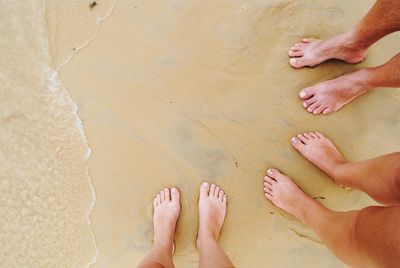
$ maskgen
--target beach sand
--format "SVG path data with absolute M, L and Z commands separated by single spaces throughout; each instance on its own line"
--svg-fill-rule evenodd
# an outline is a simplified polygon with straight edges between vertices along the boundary
M 326 175 L 300 156 L 290 145 L 290 138 L 300 132 L 315 130 L 322 132 L 332 139 L 349 160 L 361 160 L 399 150 L 400 94 L 397 89 L 381 89 L 364 95 L 338 112 L 328 116 L 315 116 L 304 110 L 298 97 L 301 88 L 338 76 L 361 67 L 382 64 L 398 52 L 399 34 L 392 34 L 374 45 L 363 63 L 352 66 L 333 60 L 312 69 L 294 70 L 288 65 L 287 50 L 302 37 L 324 38 L 347 31 L 362 18 L 375 1 L 325 1 L 241 0 L 231 1 L 157 0 L 83 1 L 71 1 L 65 4 L 55 0 L 25 4 L 9 1 L 0 9 L 4 16 L 18 14 L 24 23 L 7 25 L 2 32 L 26 34 L 30 39 L 20 41 L 18 34 L 7 40 L 10 46 L 2 50 L 2 60 L 10 65 L 3 65 L 1 109 L 2 138 L 0 182 L 1 198 L 1 241 L 3 246 L 0 262 L 12 267 L 83 267 L 95 262 L 92 267 L 135 267 L 152 245 L 152 200 L 155 193 L 165 187 L 178 186 L 182 197 L 182 211 L 176 233 L 176 252 L 174 258 L 177 267 L 198 267 L 198 254 L 195 247 L 198 211 L 197 202 L 200 183 L 204 180 L 221 184 L 228 196 L 228 212 L 220 242 L 237 267 L 345 267 L 309 228 L 264 199 L 262 181 L 267 168 L 274 167 L 291 176 L 304 191 L 331 209 L 352 210 L 375 204 L 368 196 L 356 190 L 344 189 L 333 183 Z M 26 205 L 36 199 L 37 207 Z

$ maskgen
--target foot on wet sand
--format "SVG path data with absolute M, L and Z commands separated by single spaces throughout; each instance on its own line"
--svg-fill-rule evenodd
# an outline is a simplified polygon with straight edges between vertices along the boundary
M 223 190 L 217 185 L 213 184 L 210 185 L 208 182 L 203 182 L 200 188 L 199 207 L 199 229 L 197 241 L 197 247 L 199 248 L 201 244 L 203 239 L 213 239 L 218 242 L 219 235 L 225 218 L 227 206 L 227 197 Z
M 332 142 L 321 133 L 319 132 L 305 132 L 292 138 L 291 142 L 294 148 L 301 153 L 303 157 L 304 157 L 326 173 L 335 180 L 336 176 L 335 174 L 339 169 L 339 167 L 347 162 Z
M 264 189 L 265 197 L 278 207 L 293 215 L 302 221 L 302 211 L 306 208 L 309 201 L 313 202 L 313 200 L 309 197 L 301 190 L 297 186 L 288 176 L 284 175 L 276 169 L 268 169 L 267 174 L 264 178 Z
M 289 50 L 288 54 L 291 58 L 289 62 L 292 67 L 296 68 L 309 67 L 313 67 L 329 59 L 336 59 L 341 60 L 347 63 L 353 64 L 361 62 L 365 57 L 366 53 L 366 49 L 356 45 L 351 34 L 352 33 L 344 33 L 323 41 L 305 38 L 300 42 L 296 44 Z
M 339 110 L 345 105 L 369 90 L 374 87 L 369 83 L 368 74 L 368 70 L 362 69 L 355 72 L 341 76 L 335 79 L 324 82 L 301 90 L 299 94 L 300 98 L 304 100 L 303 107 L 307 109 L 308 112 L 315 114 L 328 114 Z
M 176 225 L 180 212 L 180 196 L 179 192 L 177 188 L 166 188 L 158 193 L 154 199 L 153 203 L 154 209 L 154 245 L 168 248 L 168 252 L 169 251 L 173 253 L 174 249 L 174 241 L 173 243 L 175 229 Z

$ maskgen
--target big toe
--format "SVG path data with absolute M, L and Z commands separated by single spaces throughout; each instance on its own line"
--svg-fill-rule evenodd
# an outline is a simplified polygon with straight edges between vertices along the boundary
M 299 151 L 303 151 L 301 150 L 304 148 L 305 144 L 304 145 L 298 137 L 294 137 L 291 139 L 291 143 L 294 148 Z
M 315 93 L 315 89 L 311 87 L 307 88 L 305 88 L 300 91 L 299 94 L 300 98 L 305 100 L 311 98 Z
M 303 57 L 298 57 L 300 58 L 291 58 L 289 61 L 290 65 L 295 68 L 301 68 L 307 66 L 307 64 Z
M 203 182 L 200 188 L 200 198 L 204 198 L 208 196 L 209 194 L 210 188 L 210 184 L 207 182 Z

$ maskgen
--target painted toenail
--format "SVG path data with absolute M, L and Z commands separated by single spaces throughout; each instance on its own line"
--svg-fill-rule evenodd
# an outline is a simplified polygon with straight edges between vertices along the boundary
M 172 188 L 171 192 L 174 194 L 178 193 L 176 192 L 178 191 L 174 188 Z
M 302 98 L 306 97 L 306 93 L 302 91 L 300 93 L 300 97 L 302 97 Z
M 297 144 L 298 143 L 298 139 L 295 137 L 292 138 L 292 143 Z
M 272 169 L 268 169 L 267 174 L 269 175 L 273 175 L 273 173 Z

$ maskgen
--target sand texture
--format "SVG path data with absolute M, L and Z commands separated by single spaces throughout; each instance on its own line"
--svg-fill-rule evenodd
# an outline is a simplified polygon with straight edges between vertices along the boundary
M 90 218 L 98 250 L 97 262 L 92 267 L 135 267 L 152 245 L 152 199 L 155 193 L 166 186 L 179 187 L 182 197 L 182 211 L 176 234 L 175 267 L 198 267 L 198 255 L 194 243 L 197 231 L 198 189 L 202 180 L 219 183 L 228 195 L 228 212 L 220 242 L 237 267 L 345 267 L 309 228 L 274 206 L 264 198 L 262 182 L 267 167 L 276 167 L 292 177 L 303 190 L 331 209 L 352 211 L 376 203 L 360 191 L 344 189 L 336 185 L 323 173 L 300 156 L 290 145 L 290 138 L 300 132 L 314 130 L 323 132 L 335 142 L 346 157 L 352 160 L 361 160 L 400 150 L 399 137 L 400 92 L 396 89 L 380 89 L 361 97 L 337 113 L 327 116 L 314 116 L 303 109 L 297 94 L 301 88 L 338 76 L 364 66 L 372 66 L 383 63 L 398 51 L 399 34 L 386 37 L 371 48 L 366 60 L 357 66 L 331 61 L 312 69 L 293 70 L 288 63 L 287 50 L 302 37 L 323 38 L 348 31 L 371 7 L 373 0 L 344 1 L 222 0 L 121 0 L 117 3 L 99 0 L 93 8 L 88 7 L 92 1 L 70 5 L 53 0 L 46 3 L 47 34 L 41 20 L 42 28 L 34 27 L 28 22 L 16 30 L 44 38 L 31 43 L 24 54 L 15 54 L 32 64 L 16 65 L 30 84 L 17 83 L 19 77 L 2 77 L 1 134 L 1 213 L 9 217 L 1 222 L 1 241 L 11 241 L 10 246 L 1 257 L 10 263 L 22 252 L 47 253 L 49 263 L 27 262 L 25 256 L 20 256 L 26 266 L 35 267 L 52 266 L 79 267 L 89 263 L 97 254 L 87 217 L 93 200 L 87 166 L 96 194 L 96 203 Z M 59 71 L 59 76 L 78 108 L 85 136 L 80 131 L 73 104 L 62 86 L 50 87 L 51 83 L 44 78 L 50 67 Z M 28 249 L 12 251 L 22 240 L 28 246 L 46 245 L 51 251 Z M 23 203 L 31 199 L 31 206 L 36 205 L 34 197 L 39 199 L 36 210 Z M 1 52 L 12 60 L 11 47 Z M 92 153 L 85 163 L 88 150 L 85 135 Z M 44 70 L 32 70 L 33 64 Z M 51 240 L 54 234 L 59 234 L 58 240 Z M 10 10 L 17 4 L 9 1 Z M 43 13 L 31 16 L 43 18 Z M 14 43 L 22 42 L 15 36 Z M 59 265 L 53 265 L 58 257 Z

